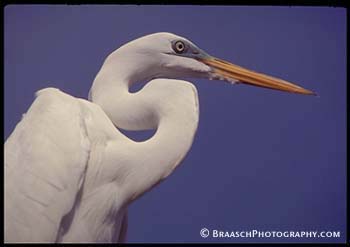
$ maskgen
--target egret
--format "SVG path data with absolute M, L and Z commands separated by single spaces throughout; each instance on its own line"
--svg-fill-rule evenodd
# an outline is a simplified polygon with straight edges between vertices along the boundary
M 194 85 L 179 78 L 206 78 L 251 85 L 313 96 L 313 92 L 289 82 L 243 68 L 210 55 L 185 38 L 169 33 L 162 32 L 141 37 L 126 44 L 117 49 L 106 58 L 91 87 L 88 100 L 73 97 L 55 88 L 46 88 L 37 92 L 34 101 L 5 143 L 5 242 L 122 242 L 126 240 L 127 226 L 127 211 L 128 205 L 169 176 L 180 163 L 191 147 L 199 119 L 199 107 L 197 91 Z M 139 142 L 130 139 L 117 129 L 131 130 L 157 129 L 155 134 L 147 140 Z M 130 87 L 137 82 L 147 82 L 141 90 L 133 93 L 129 91 Z

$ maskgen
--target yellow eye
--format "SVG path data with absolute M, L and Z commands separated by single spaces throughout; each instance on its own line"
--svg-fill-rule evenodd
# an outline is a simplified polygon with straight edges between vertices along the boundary
M 176 53 L 183 53 L 185 49 L 185 44 L 181 41 L 177 41 L 174 45 L 174 46 L 173 48 Z

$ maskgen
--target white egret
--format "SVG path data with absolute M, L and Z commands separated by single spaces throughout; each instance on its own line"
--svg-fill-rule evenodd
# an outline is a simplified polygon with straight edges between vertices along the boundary
M 218 79 L 308 95 L 315 94 L 289 82 L 254 72 L 210 56 L 187 39 L 168 33 L 155 33 L 132 41 L 121 47 L 108 56 L 93 83 L 89 96 L 90 101 L 73 97 L 54 88 L 47 88 L 37 92 L 35 100 L 5 143 L 5 242 L 116 242 L 125 240 L 127 224 L 127 208 L 129 204 L 168 176 L 179 164 L 190 148 L 196 131 L 199 117 L 199 106 L 196 88 L 189 82 L 176 79 L 185 77 Z M 129 130 L 157 129 L 155 135 L 143 142 L 136 142 L 123 135 L 116 127 Z M 140 81 L 150 81 L 137 93 L 129 93 L 129 86 Z

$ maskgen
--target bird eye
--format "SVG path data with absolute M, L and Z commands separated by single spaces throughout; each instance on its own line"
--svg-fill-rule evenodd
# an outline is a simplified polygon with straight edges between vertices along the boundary
M 183 53 L 185 50 L 185 45 L 182 41 L 178 41 L 174 44 L 173 48 L 176 53 Z

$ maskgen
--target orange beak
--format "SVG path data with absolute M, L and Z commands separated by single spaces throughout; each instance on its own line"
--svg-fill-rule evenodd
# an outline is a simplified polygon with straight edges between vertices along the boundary
M 207 58 L 198 58 L 198 60 L 205 64 L 209 66 L 213 69 L 213 75 L 228 81 L 237 81 L 240 83 L 261 87 L 267 88 L 289 92 L 294 93 L 309 95 L 316 95 L 316 93 L 310 91 L 290 82 L 277 78 L 249 70 L 225 61 L 217 58 L 211 57 Z

